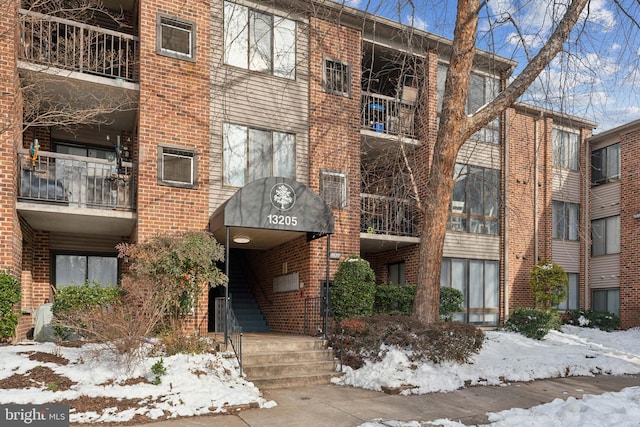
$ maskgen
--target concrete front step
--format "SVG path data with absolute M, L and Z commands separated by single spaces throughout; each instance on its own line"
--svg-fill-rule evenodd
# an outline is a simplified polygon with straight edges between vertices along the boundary
M 327 373 L 331 373 L 335 371 L 335 364 L 333 360 L 316 361 L 306 362 L 274 363 L 259 365 L 246 365 L 243 359 L 243 369 L 248 379 L 255 378 L 269 378 L 299 376 L 304 376 Z
M 322 350 L 326 349 L 326 343 L 324 340 L 311 337 L 302 337 L 294 336 L 290 339 L 276 337 L 272 340 L 264 338 L 256 339 L 245 334 L 243 337 L 243 354 L 265 353 L 272 352 L 290 352 L 295 351 Z M 265 337 L 271 336 L 266 334 Z
M 286 377 L 262 378 L 249 379 L 254 385 L 260 389 L 285 388 L 324 384 L 329 384 L 332 378 L 342 375 L 341 373 L 333 372 L 334 373 Z
M 255 365 L 260 365 L 297 362 L 328 361 L 334 361 L 334 354 L 332 349 L 325 349 L 323 350 L 310 350 L 286 352 L 256 353 L 243 353 L 243 364 L 248 366 Z
M 247 379 L 252 382 L 259 388 L 277 388 L 321 384 L 328 384 L 332 377 L 339 375 L 335 370 L 336 364 L 333 351 L 326 348 L 326 340 L 305 336 L 268 334 L 244 334 L 243 339 L 243 370 Z

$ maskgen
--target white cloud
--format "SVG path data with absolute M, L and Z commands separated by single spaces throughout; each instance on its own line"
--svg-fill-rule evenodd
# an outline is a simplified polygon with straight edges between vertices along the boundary
M 407 14 L 405 17 L 407 25 L 409 25 L 417 29 L 427 31 L 428 27 L 428 25 L 426 21 L 419 17 L 414 14 Z

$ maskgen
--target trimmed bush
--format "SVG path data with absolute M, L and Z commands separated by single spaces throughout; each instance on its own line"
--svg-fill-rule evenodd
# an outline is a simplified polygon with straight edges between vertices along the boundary
M 562 323 L 560 317 L 557 312 L 551 311 L 528 308 L 518 308 L 513 311 L 504 325 L 504 330 L 520 333 L 526 337 L 539 340 L 543 339 L 550 330 L 555 329 L 559 330 Z
M 371 315 L 373 311 L 375 292 L 375 275 L 368 262 L 357 256 L 351 256 L 341 262 L 334 277 L 334 282 L 330 291 L 330 303 L 333 315 L 336 320 L 340 320 L 345 318 Z
M 535 308 L 548 309 L 559 304 L 566 299 L 568 290 L 568 277 L 563 268 L 555 263 L 548 262 L 543 260 L 536 264 L 530 274 L 530 279 L 531 291 Z
M 439 312 L 441 319 L 447 322 L 452 321 L 455 313 L 462 312 L 463 294 L 460 290 L 450 287 L 440 287 L 440 299 Z
M 344 319 L 340 322 L 335 323 L 330 338 L 333 347 L 342 353 L 343 363 L 355 369 L 361 367 L 365 360 L 380 361 L 384 356 L 386 351 L 381 351 L 382 345 L 393 346 L 410 351 L 410 358 L 414 361 L 428 360 L 435 363 L 450 361 L 461 363 L 467 362 L 472 355 L 480 351 L 484 338 L 484 332 L 470 324 L 440 322 L 425 324 L 411 316 L 378 314 L 373 316 Z
M 567 318 L 565 322 L 567 324 L 583 327 L 594 328 L 609 332 L 620 328 L 621 322 L 619 317 L 613 313 L 588 309 L 581 309 L 577 310 L 571 310 L 567 312 Z
M 402 286 L 394 285 L 378 285 L 375 289 L 375 296 L 373 309 L 374 313 L 397 314 L 411 315 L 415 298 L 416 285 L 406 285 Z
M 7 272 L 0 272 L 0 342 L 8 340 L 15 336 L 15 330 L 18 323 L 18 317 L 14 311 L 14 307 L 20 300 L 20 285 L 17 279 Z

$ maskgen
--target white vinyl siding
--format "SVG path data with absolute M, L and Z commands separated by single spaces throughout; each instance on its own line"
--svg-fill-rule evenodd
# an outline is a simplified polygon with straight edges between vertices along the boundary
M 295 176 L 298 181 L 308 184 L 309 152 L 309 112 L 308 47 L 307 24 L 304 18 L 291 12 L 266 9 L 264 10 L 278 16 L 285 16 L 296 21 L 296 45 L 298 62 L 296 64 L 295 80 L 279 78 L 267 73 L 259 73 L 237 67 L 224 67 L 224 49 L 216 49 L 212 50 L 211 85 L 210 97 L 212 101 L 210 111 L 212 135 L 211 140 L 209 208 L 212 212 L 235 192 L 234 186 L 223 186 L 223 123 L 235 123 L 258 129 L 272 129 L 276 122 L 278 131 L 295 135 Z M 212 46 L 223 46 L 223 33 L 219 29 L 223 27 L 223 2 L 211 2 L 211 15 L 214 20 L 210 34 Z
M 493 235 L 486 235 L 466 233 L 454 233 L 449 232 L 445 235 L 444 250 L 444 257 L 469 258 L 491 260 L 496 260 L 500 259 L 500 237 Z
M 613 254 L 611 255 L 605 255 L 591 258 L 590 265 L 591 272 L 590 279 L 590 288 L 617 287 L 620 285 L 620 254 Z
M 580 271 L 580 249 L 583 244 L 579 241 L 575 241 L 552 239 L 552 261 L 562 267 L 566 272 L 571 271 L 575 272 Z
M 591 218 L 594 219 L 619 215 L 620 211 L 620 195 L 621 183 L 619 182 L 612 183 L 591 188 L 590 206 L 591 214 Z

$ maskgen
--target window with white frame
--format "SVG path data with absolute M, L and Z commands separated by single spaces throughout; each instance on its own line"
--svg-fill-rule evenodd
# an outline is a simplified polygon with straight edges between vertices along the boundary
M 174 186 L 189 188 L 197 188 L 197 179 L 196 154 L 195 150 L 183 148 L 159 146 L 158 153 L 158 181 L 160 184 Z
M 323 68 L 323 88 L 325 92 L 345 96 L 350 96 L 351 86 L 350 66 L 341 62 L 329 59 L 324 59 Z
M 388 264 L 388 284 L 393 285 L 405 285 L 405 261 L 399 262 Z
M 618 180 L 620 177 L 620 144 L 618 143 L 606 147 L 592 151 L 591 156 L 591 185 L 595 186 Z
M 553 201 L 552 218 L 552 237 L 556 239 L 571 240 L 579 240 L 579 204 L 560 201 Z
M 447 229 L 453 231 L 499 235 L 500 170 L 490 169 L 470 165 L 456 164 L 454 177 L 455 182 L 450 209 L 450 214 Z
M 320 185 L 321 183 L 321 195 L 325 201 L 331 208 L 340 209 L 346 209 L 348 206 L 348 194 L 347 187 L 348 189 L 347 175 L 342 172 L 325 170 L 321 170 Z
M 296 55 L 296 22 L 292 20 L 258 10 L 251 9 L 245 6 L 226 1 L 224 5 L 224 60 L 225 64 L 247 69 L 272 74 L 280 77 L 295 79 Z
M 54 267 L 55 271 L 55 283 L 56 287 L 73 286 L 80 286 L 86 283 L 92 284 L 96 283 L 104 287 L 113 286 L 117 285 L 118 277 L 118 259 L 115 255 L 111 256 L 103 255 L 69 254 L 56 254 Z
M 156 50 L 158 54 L 175 58 L 193 61 L 195 60 L 195 31 L 196 27 L 194 22 L 189 21 L 158 13 L 157 21 Z
M 466 114 L 475 114 L 480 108 L 494 99 L 500 91 L 500 80 L 493 77 L 477 73 L 472 73 L 469 82 L 468 95 L 466 107 Z M 500 144 L 500 118 L 496 118 L 483 128 L 470 137 L 471 140 L 496 144 Z M 444 64 L 438 64 L 437 85 L 437 107 L 438 115 L 441 111 L 444 94 L 445 83 L 448 66 Z
M 602 255 L 615 254 L 620 252 L 620 216 L 614 216 L 595 220 L 591 220 L 592 256 L 598 256 Z
M 574 310 L 579 308 L 579 277 L 578 273 L 566 273 L 568 278 L 567 296 L 565 300 L 560 302 L 556 308 L 559 310 Z
M 224 184 L 237 187 L 241 187 L 254 180 L 272 176 L 295 178 L 295 134 L 246 127 L 248 126 L 225 123 L 223 127 L 223 137 L 224 141 L 223 156 Z
M 579 134 L 555 128 L 553 130 L 553 165 L 558 168 L 574 170 L 578 170 L 579 142 Z
M 619 316 L 620 314 L 620 292 L 618 288 L 613 289 L 594 289 L 592 292 L 592 310 L 603 311 L 615 314 Z
M 443 258 L 441 270 L 441 287 L 452 287 L 461 291 L 463 295 L 463 304 L 464 312 L 454 315 L 454 320 L 480 325 L 497 325 L 499 318 L 499 262 L 495 261 L 457 258 Z

